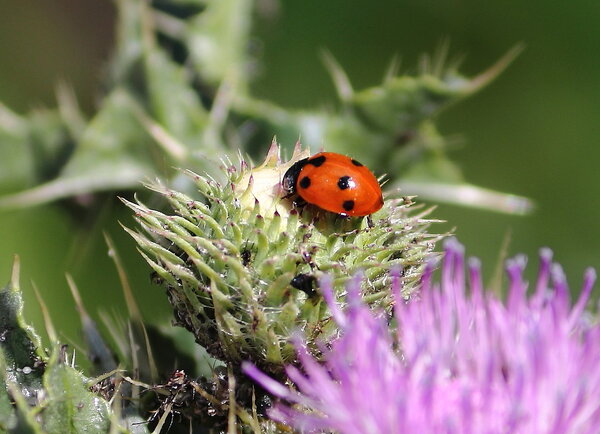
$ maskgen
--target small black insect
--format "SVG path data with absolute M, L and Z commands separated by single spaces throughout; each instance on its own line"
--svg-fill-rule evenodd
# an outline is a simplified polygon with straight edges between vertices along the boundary
M 249 250 L 242 250 L 241 255 L 242 263 L 245 267 L 246 266 L 250 263 L 251 259 L 251 251 Z
M 316 279 L 313 275 L 303 273 L 299 273 L 291 280 L 290 285 L 295 288 L 306 293 L 308 297 L 312 297 L 316 295 L 316 292 L 314 288 Z

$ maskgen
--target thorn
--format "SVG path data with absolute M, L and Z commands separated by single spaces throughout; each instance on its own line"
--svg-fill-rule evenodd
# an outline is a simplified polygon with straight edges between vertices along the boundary
M 340 100 L 344 102 L 350 102 L 354 92 L 348 76 L 330 52 L 326 50 L 321 53 L 321 57 L 327 69 L 331 76 Z
M 519 43 L 513 47 L 493 65 L 485 71 L 477 76 L 471 79 L 469 84 L 465 92 L 470 93 L 475 92 L 488 84 L 504 71 L 520 54 L 525 48 L 525 43 Z
M 263 166 L 270 165 L 276 165 L 280 163 L 281 162 L 279 152 L 280 154 L 280 149 L 276 139 L 276 136 L 274 136 L 267 154 L 267 156 L 263 164 Z
M 392 80 L 392 79 L 398 75 L 400 69 L 401 61 L 400 57 L 396 54 L 392 57 L 392 58 L 383 79 L 383 83 L 385 84 Z
M 294 156 L 300 154 L 302 150 L 302 145 L 300 139 L 300 135 L 297 140 L 294 147 L 293 154 Z
M 58 342 L 57 335 L 48 310 L 46 305 L 43 299 L 40 294 L 36 284 L 32 281 L 32 286 L 39 305 L 41 310 L 44 322 L 48 336 L 53 343 Z

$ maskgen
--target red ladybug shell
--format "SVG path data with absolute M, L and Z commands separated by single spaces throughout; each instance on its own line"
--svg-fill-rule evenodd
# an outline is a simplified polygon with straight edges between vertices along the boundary
M 378 180 L 368 168 L 357 161 L 341 154 L 326 152 L 322 152 L 297 162 L 285 173 L 283 180 L 283 188 L 290 194 L 296 193 L 305 201 L 328 211 L 346 216 L 366 216 L 378 211 L 383 205 L 383 196 Z

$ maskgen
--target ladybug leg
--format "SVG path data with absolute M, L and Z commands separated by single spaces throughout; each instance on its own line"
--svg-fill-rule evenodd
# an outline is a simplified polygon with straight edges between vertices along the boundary
M 295 191 L 293 191 L 281 197 L 283 198 L 281 199 L 289 199 L 295 196 L 295 197 L 292 201 L 294 207 L 298 208 L 302 207 L 306 205 L 306 201 L 299 196 Z
M 367 219 L 367 224 L 368 228 L 372 228 L 374 227 L 374 223 L 370 214 L 369 216 L 368 214 Z
M 294 200 L 294 205 L 297 207 L 303 207 L 307 205 L 307 203 L 304 199 L 299 196 Z
M 293 208 L 297 209 L 300 214 L 304 208 L 307 204 L 307 202 L 299 196 L 297 196 L 292 202 L 292 204 Z
M 317 264 L 313 261 L 313 252 L 304 250 L 301 254 L 304 260 L 304 263 L 309 265 L 310 269 L 313 270 L 315 269 L 320 270 L 320 269 Z

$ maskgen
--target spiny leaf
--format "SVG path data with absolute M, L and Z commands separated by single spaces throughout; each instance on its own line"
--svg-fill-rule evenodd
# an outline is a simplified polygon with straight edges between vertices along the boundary
M 145 1 L 137 0 L 115 0 L 118 16 L 116 23 L 116 39 L 113 57 L 109 65 L 110 67 L 108 84 L 109 88 L 115 88 L 128 82 L 134 73 L 135 66 L 139 63 L 143 50 L 142 21 L 147 5 Z
M 48 432 L 73 433 L 73 434 L 85 432 L 94 433 L 104 433 L 108 431 L 110 424 L 109 405 L 105 400 L 89 391 L 88 384 L 88 379 L 66 362 L 65 348 L 56 346 L 48 363 L 44 377 L 44 383 L 46 394 L 42 413 L 44 430 Z
M 51 178 L 59 172 L 65 163 L 73 148 L 73 141 L 64 123 L 57 112 L 53 110 L 36 110 L 25 116 L 20 116 L 0 104 L 0 156 L 0 184 L 2 188 L 0 192 L 5 194 L 15 190 L 22 189 Z
M 34 434 L 42 434 L 43 431 L 39 423 L 36 419 L 27 401 L 16 384 L 10 382 L 6 383 L 7 391 L 15 402 L 14 418 L 9 419 L 10 424 L 6 427 L 7 431 L 15 433 Z M 0 368 L 4 369 L 4 360 L 1 350 L 0 353 Z M 0 428 L 5 428 L 1 425 L 0 423 Z
M 3 377 L 3 375 L 0 379 L 0 432 L 11 429 L 16 425 L 17 421 L 17 417 L 9 396 L 7 386 Z M 4 363 L 0 363 L 0 368 L 3 372 L 5 370 Z M 4 358 L 3 357 L 0 353 L 0 358 Z
M 129 189 L 139 186 L 139 180 L 155 172 L 148 147 L 152 145 L 152 140 L 141 128 L 132 108 L 135 103 L 124 89 L 116 89 L 105 100 L 100 111 L 88 125 L 74 154 L 57 178 L 31 189 L 13 195 L 0 198 L 0 208 L 21 207 L 35 205 L 70 196 L 114 189 Z
M 173 63 L 162 50 L 153 46 L 146 50 L 145 64 L 151 108 L 151 112 L 159 123 L 176 138 L 182 143 L 189 145 L 194 149 L 199 149 L 203 131 L 206 127 L 208 115 L 201 103 L 197 94 L 191 86 L 183 68 Z M 204 149 L 205 153 L 210 150 Z
M 23 302 L 20 290 L 19 278 L 20 264 L 18 257 L 15 257 L 12 274 L 11 282 L 0 291 L 0 350 L 3 354 L 4 374 L 5 381 L 9 382 L 17 387 L 30 405 L 36 405 L 42 389 L 42 378 L 46 356 L 41 349 L 40 339 L 31 326 L 26 323 L 23 317 Z
M 239 86 L 235 88 L 237 92 L 244 92 L 245 88 L 244 72 L 246 59 L 246 53 L 249 36 L 250 23 L 253 4 L 253 0 L 206 0 L 206 9 L 190 20 L 185 37 L 193 61 L 199 74 L 211 85 L 219 85 L 224 79 L 231 78 L 232 74 L 237 74 L 240 80 L 235 80 Z
M 0 378 L 0 429 L 14 430 L 14 432 L 106 433 L 110 427 L 109 406 L 105 400 L 90 392 L 87 377 L 66 362 L 66 347 L 55 346 L 50 358 L 42 351 L 40 339 L 31 326 L 27 325 L 23 317 L 23 303 L 19 282 L 19 261 L 17 257 L 14 262 L 11 282 L 0 291 L 0 366 L 2 374 Z

